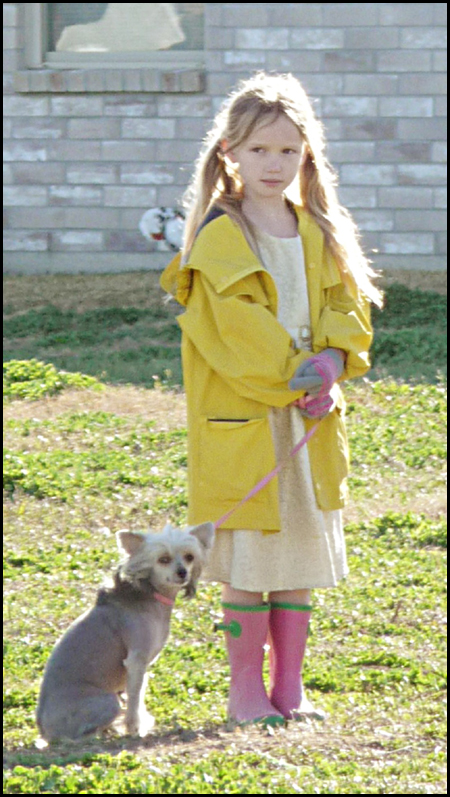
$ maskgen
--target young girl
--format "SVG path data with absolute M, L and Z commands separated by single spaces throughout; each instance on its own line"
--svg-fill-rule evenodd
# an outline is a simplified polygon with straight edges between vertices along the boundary
M 372 338 L 368 302 L 381 303 L 381 295 L 370 279 L 374 276 L 359 246 L 356 229 L 348 213 L 337 202 L 334 176 L 324 154 L 322 131 L 302 86 L 292 75 L 269 75 L 262 73 L 241 84 L 219 114 L 201 152 L 189 191 L 183 252 L 165 270 L 161 283 L 187 310 L 181 315 L 183 368 L 188 407 L 189 469 L 189 523 L 218 519 L 236 505 L 285 456 L 313 425 L 320 421 L 312 438 L 267 486 L 232 514 L 218 531 L 207 577 L 223 584 L 224 623 L 231 674 L 228 716 L 241 723 L 261 720 L 274 725 L 307 713 L 319 716 L 304 695 L 301 674 L 311 610 L 311 589 L 334 587 L 348 572 L 340 510 L 347 496 L 348 450 L 344 422 L 344 401 L 337 381 L 363 375 L 369 368 L 368 351 Z M 270 691 L 267 695 L 262 676 L 265 642 L 269 641 Z

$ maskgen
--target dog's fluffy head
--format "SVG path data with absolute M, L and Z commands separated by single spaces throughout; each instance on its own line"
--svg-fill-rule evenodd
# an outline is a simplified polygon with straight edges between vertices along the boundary
M 138 591 L 151 589 L 164 594 L 174 594 L 184 587 L 186 597 L 191 597 L 195 594 L 197 582 L 213 543 L 214 527 L 212 523 L 206 523 L 183 531 L 167 524 L 162 532 L 142 534 L 120 530 L 116 535 L 119 548 L 125 557 L 119 568 L 120 579 L 128 582 Z

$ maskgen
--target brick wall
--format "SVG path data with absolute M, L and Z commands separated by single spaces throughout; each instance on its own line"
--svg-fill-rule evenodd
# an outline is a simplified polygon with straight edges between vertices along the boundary
M 442 3 L 284 3 L 206 3 L 205 70 L 156 75 L 144 69 L 79 72 L 24 68 L 24 3 L 4 3 L 5 166 L 4 171 L 5 270 L 12 272 L 111 271 L 162 267 L 170 255 L 156 251 L 137 229 L 144 210 L 157 205 L 176 206 L 189 179 L 200 141 L 222 99 L 237 80 L 259 69 L 294 72 L 315 100 L 318 113 L 325 125 L 330 159 L 339 172 L 341 201 L 349 208 L 362 229 L 365 248 L 378 268 L 445 270 L 446 190 L 446 4 Z

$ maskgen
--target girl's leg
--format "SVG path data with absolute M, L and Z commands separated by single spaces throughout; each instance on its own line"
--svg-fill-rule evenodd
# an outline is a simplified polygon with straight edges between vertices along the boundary
M 269 602 L 282 603 L 288 603 L 304 605 L 309 605 L 311 597 L 311 590 L 307 589 L 302 590 L 292 590 L 276 591 L 269 593 Z
M 301 672 L 306 647 L 311 610 L 310 602 L 311 590 L 273 591 L 269 596 L 271 609 L 269 625 L 270 699 L 273 705 L 287 718 L 295 718 L 307 714 L 323 719 L 324 713 L 314 709 L 304 694 Z
M 224 583 L 222 592 L 224 616 L 224 622 L 217 627 L 224 629 L 231 674 L 228 708 L 228 718 L 241 723 L 255 722 L 261 720 L 267 725 L 283 724 L 284 720 L 282 714 L 275 709 L 268 698 L 263 682 L 262 671 L 264 656 L 264 647 L 267 641 L 269 621 L 270 607 L 262 602 L 262 593 L 255 593 L 235 589 Z
M 230 603 L 240 605 L 251 606 L 262 605 L 262 592 L 252 592 L 235 589 L 228 584 L 222 584 L 222 601 L 225 603 Z

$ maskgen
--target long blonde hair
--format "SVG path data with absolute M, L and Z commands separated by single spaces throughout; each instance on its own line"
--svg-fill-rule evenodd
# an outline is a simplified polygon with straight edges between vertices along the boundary
M 275 121 L 282 113 L 297 126 L 304 143 L 304 154 L 299 171 L 299 189 L 301 205 L 311 214 L 323 232 L 326 244 L 337 262 L 343 281 L 349 293 L 355 296 L 360 292 L 377 305 L 382 305 L 382 293 L 371 281 L 376 275 L 360 247 L 358 230 L 348 211 L 340 205 L 336 191 L 337 181 L 335 173 L 324 155 L 325 146 L 322 126 L 315 116 L 310 102 L 299 81 L 292 75 L 270 75 L 262 72 L 241 83 L 224 104 L 205 140 L 197 162 L 193 179 L 185 194 L 184 203 L 187 213 L 183 249 L 183 261 L 188 258 L 197 231 L 213 205 L 225 211 L 242 229 L 251 246 L 257 250 L 253 226 L 242 212 L 243 186 L 235 169 L 231 169 L 222 150 L 222 141 L 227 141 L 229 150 L 239 147 L 258 126 Z

